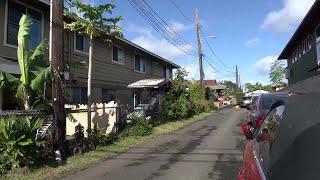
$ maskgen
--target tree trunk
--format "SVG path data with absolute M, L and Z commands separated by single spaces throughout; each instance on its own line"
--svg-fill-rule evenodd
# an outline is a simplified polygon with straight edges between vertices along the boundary
M 23 102 L 25 111 L 30 111 L 29 99 L 29 95 L 28 94 L 24 92 Z
M 88 136 L 91 132 L 91 104 L 92 106 L 91 88 L 92 70 L 93 52 L 93 34 L 90 34 L 90 38 L 89 53 L 88 71 L 88 75 L 87 88 L 88 86 L 87 92 L 87 96 L 88 104 L 87 102 L 88 109 L 88 113 L 87 117 L 88 117 L 87 121 L 88 125 Z

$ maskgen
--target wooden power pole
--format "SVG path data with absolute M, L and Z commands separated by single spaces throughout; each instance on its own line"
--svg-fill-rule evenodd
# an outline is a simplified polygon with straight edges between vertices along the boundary
M 239 79 L 238 68 L 236 64 L 236 89 L 238 92 L 239 88 Z
M 200 81 L 200 85 L 202 94 L 204 93 L 203 81 L 204 77 L 203 62 L 202 57 L 203 59 L 202 46 L 201 42 L 200 27 L 201 29 L 200 22 L 199 11 L 197 8 L 195 13 L 196 17 L 196 28 L 197 36 L 198 46 L 199 62 Z
M 56 73 L 55 73 L 52 85 L 52 94 L 54 113 L 54 123 L 53 121 L 54 129 L 53 141 L 54 143 L 54 150 L 60 150 L 64 154 L 65 150 L 66 122 L 66 118 L 64 106 L 64 92 L 61 79 L 57 76 L 63 72 L 63 65 L 64 67 L 63 58 L 63 11 L 63 7 L 64 0 L 50 0 L 50 37 L 49 58 L 50 62 L 53 68 L 55 69 Z

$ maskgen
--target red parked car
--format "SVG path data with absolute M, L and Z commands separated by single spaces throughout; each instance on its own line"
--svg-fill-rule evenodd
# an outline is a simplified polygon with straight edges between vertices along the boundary
M 272 109 L 265 118 L 261 126 L 254 139 L 252 139 L 252 134 L 248 131 L 243 131 L 248 140 L 245 146 L 244 152 L 243 163 L 243 167 L 239 173 L 238 180 L 262 180 L 266 179 L 265 171 L 268 167 L 268 163 L 270 158 L 269 155 L 269 148 L 271 147 L 278 129 L 279 123 L 281 121 L 285 107 L 284 103 L 282 101 L 275 103 Z M 249 126 L 248 128 L 253 128 Z
M 284 101 L 288 96 L 289 98 L 289 93 L 287 92 L 282 92 L 280 93 L 276 93 L 262 94 L 258 96 L 254 97 L 251 98 L 253 98 L 252 103 L 249 107 L 248 105 L 249 115 L 249 123 L 254 129 L 251 128 L 250 130 L 258 129 L 261 125 L 263 120 L 273 104 L 278 101 Z M 253 134 L 254 134 L 254 132 L 250 132 Z
M 271 109 L 267 114 L 260 127 L 257 131 L 256 135 L 252 140 L 249 132 L 244 132 L 245 136 L 248 137 L 245 146 L 243 160 L 243 165 L 238 175 L 238 180 L 262 180 L 266 179 L 275 180 L 281 180 L 286 179 L 295 180 L 320 179 L 320 172 L 319 168 L 320 156 L 320 143 L 318 143 L 320 138 L 320 107 L 319 105 L 320 93 L 311 93 L 309 94 L 296 94 L 287 98 L 285 101 L 279 101 L 272 105 Z

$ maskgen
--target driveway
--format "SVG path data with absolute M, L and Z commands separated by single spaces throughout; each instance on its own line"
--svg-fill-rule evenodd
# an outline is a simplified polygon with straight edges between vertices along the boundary
M 242 143 L 244 139 L 240 129 L 241 123 L 245 117 L 245 110 L 236 110 L 233 108 L 226 108 L 210 116 L 204 120 L 195 123 L 189 126 L 169 134 L 162 135 L 147 142 L 136 146 L 112 159 L 110 159 L 63 178 L 66 179 L 88 179 L 137 180 L 151 180 L 156 179 L 171 180 L 183 180 L 228 179 L 236 179 L 238 171 L 242 164 Z

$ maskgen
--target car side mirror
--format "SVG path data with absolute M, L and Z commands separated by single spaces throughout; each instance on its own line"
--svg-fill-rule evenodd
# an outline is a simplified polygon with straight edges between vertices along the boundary
M 242 129 L 244 136 L 248 139 L 253 139 L 253 136 L 254 128 L 251 123 L 247 122 L 249 123 L 246 123 L 242 125 Z

